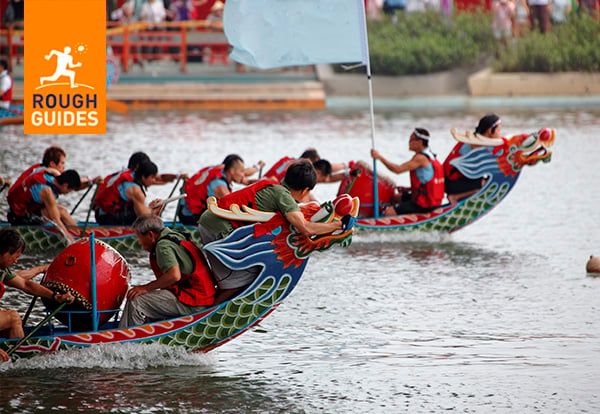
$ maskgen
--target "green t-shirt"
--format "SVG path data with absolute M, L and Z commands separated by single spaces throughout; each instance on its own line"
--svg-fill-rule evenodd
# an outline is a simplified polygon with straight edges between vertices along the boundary
M 155 248 L 157 264 L 160 270 L 165 273 L 174 266 L 179 266 L 181 274 L 188 274 L 194 272 L 194 263 L 188 252 L 184 247 L 169 240 L 162 239 L 158 241 Z M 168 235 L 177 240 L 186 240 L 185 236 L 178 232 L 165 227 L 161 232 L 160 237 Z
M 293 198 L 288 188 L 280 185 L 271 185 L 257 191 L 256 196 L 256 209 L 265 212 L 280 212 L 285 216 L 288 212 L 300 211 L 298 204 Z M 233 231 L 233 227 L 230 221 L 226 219 L 217 216 L 207 209 L 200 218 L 199 224 L 212 234 L 221 238 L 225 237 Z
M 8 281 L 16 277 L 17 277 L 17 275 L 14 271 L 9 268 L 5 269 L 0 269 L 0 282 L 3 282 Z

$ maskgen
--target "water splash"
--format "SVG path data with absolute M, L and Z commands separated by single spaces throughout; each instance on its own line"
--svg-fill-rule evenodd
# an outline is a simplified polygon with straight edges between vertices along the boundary
M 41 355 L 30 359 L 22 359 L 12 362 L 0 364 L 0 372 L 15 370 L 70 368 L 98 368 L 145 369 L 159 367 L 190 366 L 204 366 L 208 367 L 214 365 L 216 358 L 213 354 L 190 353 L 181 348 L 158 344 L 124 343 L 126 344 L 103 344 L 81 349 L 76 349 Z

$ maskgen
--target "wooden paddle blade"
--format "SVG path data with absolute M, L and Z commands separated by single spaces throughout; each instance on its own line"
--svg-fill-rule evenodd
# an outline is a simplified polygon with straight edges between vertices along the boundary
M 455 127 L 450 130 L 452 136 L 458 141 L 464 143 L 472 145 L 491 146 L 498 146 L 503 144 L 503 140 L 498 138 L 490 138 L 474 133 L 470 131 L 466 131 L 464 134 L 459 132 Z
M 106 108 L 109 110 L 119 113 L 124 114 L 128 112 L 129 108 L 127 104 L 123 102 L 120 101 L 107 99 L 106 102 Z

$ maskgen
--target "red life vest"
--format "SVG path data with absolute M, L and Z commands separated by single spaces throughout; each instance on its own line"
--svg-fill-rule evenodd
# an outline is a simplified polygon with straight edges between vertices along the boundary
M 449 162 L 461 156 L 460 152 L 459 152 L 463 144 L 459 142 L 455 146 L 450 153 L 444 162 L 443 166 L 445 178 L 448 180 L 457 180 L 465 176 L 455 167 Z
M 273 179 L 278 182 L 281 182 L 285 176 L 287 169 L 287 164 L 295 159 L 286 156 L 281 159 L 262 176 L 270 180 Z
M 0 297 L 1 299 L 5 292 L 5 287 L 3 283 L 1 281 L 0 283 Z
M 198 215 L 205 211 L 207 207 L 206 200 L 208 196 L 208 185 L 216 178 L 223 178 L 223 173 L 224 167 L 220 165 L 215 167 L 210 166 L 202 169 L 186 181 L 184 188 L 184 192 L 186 193 L 185 202 L 192 213 Z M 231 188 L 228 183 L 228 189 L 231 190 Z
M 214 297 L 216 292 L 213 280 L 201 251 L 193 242 L 186 240 L 180 240 L 167 234 L 158 240 L 168 240 L 184 247 L 194 262 L 194 271 L 189 274 L 181 274 L 181 279 L 176 283 L 166 288 L 175 294 L 178 300 L 183 303 L 190 306 L 195 306 L 212 305 L 214 302 Z M 150 256 L 150 261 L 151 267 L 157 279 L 163 275 L 158 266 L 154 251 Z
M 7 77 L 8 77 L 9 81 L 10 81 L 11 85 L 8 90 L 4 92 L 0 98 L 1 101 L 6 102 L 6 101 L 11 102 L 12 100 L 13 91 L 13 87 L 14 83 L 8 74 L 3 75 Z
M 127 170 L 123 172 L 112 174 L 106 177 L 105 181 L 106 185 L 99 188 L 96 198 L 93 205 L 102 209 L 106 214 L 114 214 L 128 206 L 131 208 L 133 207 L 133 201 L 127 201 L 122 198 L 118 188 L 120 184 L 127 181 L 135 183 L 132 170 Z M 112 183 L 108 181 L 112 179 Z
M 32 174 L 34 170 L 38 168 L 43 167 L 42 164 L 35 164 L 30 167 L 20 175 L 10 188 L 9 187 L 8 194 L 9 194 L 16 188 L 21 185 L 24 180 L 30 175 Z
M 229 209 L 232 204 L 238 204 L 240 207 L 244 205 L 256 209 L 257 205 L 256 200 L 256 193 L 262 189 L 272 185 L 282 185 L 275 181 L 264 179 L 242 189 L 229 194 L 216 201 L 219 207 L 225 209 Z M 279 211 L 277 214 L 267 222 L 255 228 L 255 235 L 258 236 L 267 232 L 271 229 L 283 224 L 287 221 Z M 251 222 L 240 220 L 228 220 L 231 222 L 234 229 L 254 223 Z
M 429 160 L 433 167 L 434 173 L 433 177 L 425 183 L 421 183 L 417 177 L 415 169 L 410 172 L 411 191 L 412 199 L 416 204 L 424 208 L 436 207 L 441 205 L 445 192 L 444 181 L 444 171 L 442 166 L 436 158 L 425 153 L 423 153 Z
M 28 212 L 36 214 L 42 209 L 43 205 L 38 203 L 34 200 L 30 190 L 35 184 L 40 184 L 49 185 L 53 182 L 48 182 L 45 177 L 46 171 L 42 170 L 27 177 L 22 183 L 22 184 L 15 188 L 7 196 L 7 200 L 12 212 L 18 216 L 25 216 Z

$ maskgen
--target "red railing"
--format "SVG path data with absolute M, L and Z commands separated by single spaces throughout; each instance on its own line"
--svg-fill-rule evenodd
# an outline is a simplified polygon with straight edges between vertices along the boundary
M 187 65 L 190 60 L 201 60 L 205 63 L 212 65 L 218 62 L 226 65 L 230 63 L 227 57 L 230 47 L 223 32 L 221 22 L 211 21 L 186 21 L 184 22 L 166 22 L 159 24 L 135 23 L 124 26 L 110 22 L 107 28 L 107 47 L 111 47 L 113 54 L 121 61 L 122 71 L 128 72 L 132 64 L 138 63 L 142 64 L 146 61 L 157 59 L 171 59 L 178 62 L 182 73 L 187 72 Z M 11 71 L 14 63 L 19 63 L 24 57 L 24 37 L 23 22 L 10 24 L 4 29 L 0 29 L 0 56 L 7 56 Z

